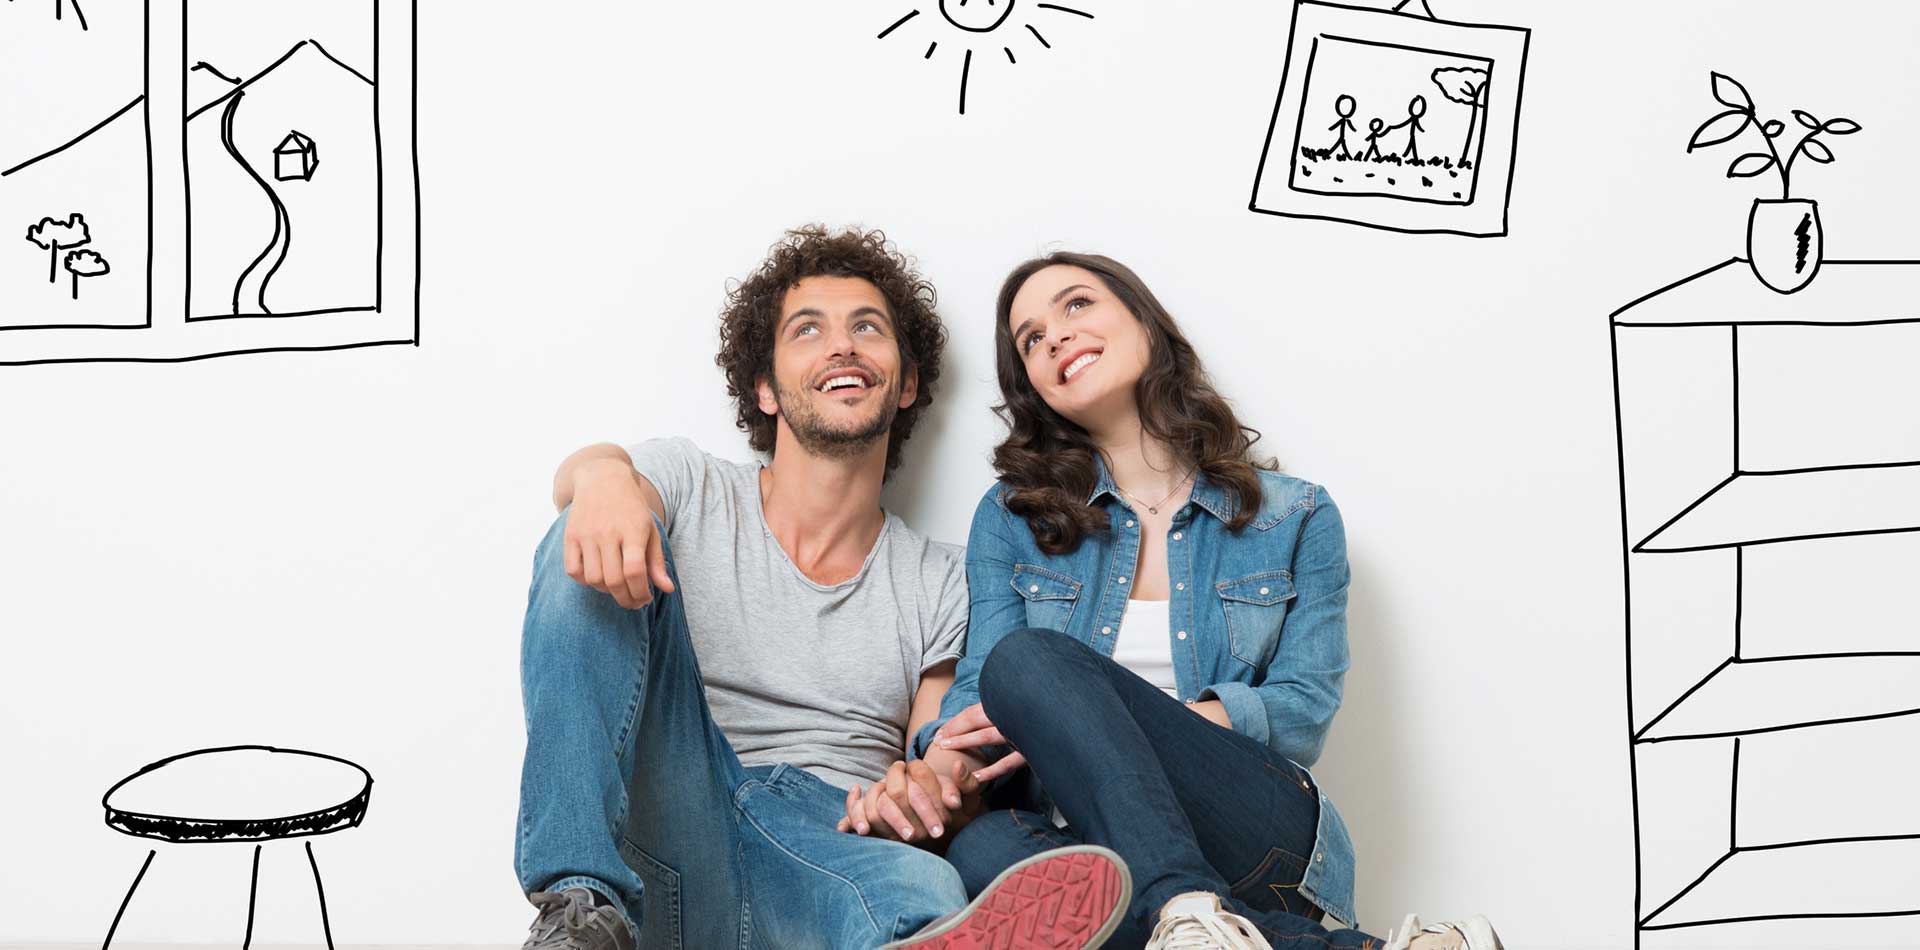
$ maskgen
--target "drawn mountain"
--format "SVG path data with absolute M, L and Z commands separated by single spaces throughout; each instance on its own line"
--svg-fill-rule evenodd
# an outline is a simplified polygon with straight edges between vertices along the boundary
M 186 139 L 189 233 L 189 318 L 300 314 L 374 308 L 377 304 L 380 233 L 380 168 L 375 117 L 375 88 L 371 79 L 307 39 L 254 73 L 233 73 L 223 63 L 190 70 Z
M 108 115 L 78 117 L 67 141 L 32 143 L 33 154 L 0 154 L 0 328 L 28 326 L 142 326 L 147 320 L 148 161 L 142 96 L 136 95 Z M 52 264 L 59 259 L 27 239 L 29 229 L 48 217 L 65 223 L 76 212 L 85 222 L 88 239 L 84 248 L 112 263 L 111 273 L 91 278 L 77 300 L 70 293 L 67 274 Z

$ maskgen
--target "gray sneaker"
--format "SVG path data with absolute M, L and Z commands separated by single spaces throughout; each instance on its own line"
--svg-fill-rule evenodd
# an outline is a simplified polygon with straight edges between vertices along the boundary
M 596 906 L 594 893 L 586 887 L 569 887 L 560 892 L 536 892 L 527 897 L 540 911 L 521 950 L 634 950 L 635 940 L 621 914 L 613 906 Z

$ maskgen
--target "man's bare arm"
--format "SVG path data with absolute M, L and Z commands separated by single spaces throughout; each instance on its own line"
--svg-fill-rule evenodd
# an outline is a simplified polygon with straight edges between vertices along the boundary
M 674 591 L 654 517 L 666 518 L 665 502 L 653 485 L 636 471 L 627 452 L 617 444 L 601 443 L 577 451 L 564 460 L 555 475 L 552 497 L 558 510 L 569 510 L 564 535 L 566 572 L 578 582 L 611 595 L 622 607 L 637 609 L 652 601 L 653 590 Z

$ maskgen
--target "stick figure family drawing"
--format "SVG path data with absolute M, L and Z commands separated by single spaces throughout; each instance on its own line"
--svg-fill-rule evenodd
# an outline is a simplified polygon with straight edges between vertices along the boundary
M 1363 160 L 1380 160 L 1383 156 L 1378 144 L 1382 138 L 1402 128 L 1407 128 L 1406 145 L 1399 155 L 1410 162 L 1419 162 L 1418 133 L 1424 129 L 1420 119 L 1426 114 L 1427 102 L 1423 95 L 1414 95 L 1407 105 L 1407 118 L 1388 126 L 1382 118 L 1376 116 L 1369 120 L 1369 131 L 1365 134 L 1366 148 L 1361 156 Z M 1352 118 L 1358 108 L 1354 96 L 1343 94 L 1336 99 L 1335 110 L 1338 118 L 1327 130 L 1336 132 L 1336 139 L 1328 151 L 1337 159 L 1346 160 L 1353 158 L 1347 140 L 1348 132 L 1357 130 Z

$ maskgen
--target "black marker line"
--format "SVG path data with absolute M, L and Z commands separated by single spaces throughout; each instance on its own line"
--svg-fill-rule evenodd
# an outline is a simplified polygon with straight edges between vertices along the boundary
M 1823 919 L 1857 919 L 1920 916 L 1920 909 L 1876 912 L 1823 912 L 1729 917 L 1669 924 L 1649 925 L 1643 924 L 1641 929 L 1648 931 L 1657 931 L 1681 929 L 1695 927 L 1776 920 Z
M 154 298 L 154 153 L 152 137 L 151 70 L 152 43 L 151 38 L 151 0 L 142 0 L 142 76 L 141 115 L 143 139 L 143 157 L 145 164 L 146 229 L 146 256 L 143 328 L 151 328 L 153 324 Z
M 1854 836 L 1771 843 L 1762 845 L 1752 845 L 1741 848 L 1742 852 L 1778 850 L 1834 844 L 1869 843 L 1914 840 L 1920 840 L 1920 834 L 1895 834 L 1890 835 Z
M 1749 538 L 1730 541 L 1681 547 L 1662 547 L 1646 548 L 1643 553 L 1674 554 L 1723 549 L 1740 545 L 1754 546 L 1836 538 L 1860 537 L 1919 532 L 1920 524 L 1897 527 L 1824 532 L 1789 536 L 1761 538 Z
M 374 308 L 379 311 L 384 301 L 384 265 L 385 213 L 384 197 L 385 170 L 382 121 L 381 94 L 377 83 L 381 57 L 380 0 L 373 0 L 372 47 L 374 80 L 368 80 L 369 85 L 374 87 L 371 109 L 375 151 L 375 202 L 376 222 L 374 252 L 374 269 L 375 281 Z
M 1010 63 L 1017 64 L 1013 51 L 1008 47 L 1002 47 Z
M 204 61 L 198 61 L 187 71 L 203 70 L 231 84 L 237 85 L 242 81 L 237 78 L 228 76 L 217 69 L 210 64 Z
M 1729 854 L 1737 853 L 1741 850 L 1738 843 L 1737 828 L 1741 742 L 1741 738 L 1735 737 L 1733 741 L 1733 749 L 1731 771 L 1731 795 L 1729 813 Z
M 274 190 L 240 153 L 232 138 L 232 125 L 234 116 L 245 95 L 243 91 L 236 90 L 230 97 L 221 122 L 221 141 L 230 156 L 266 194 L 275 211 L 275 227 L 267 245 L 260 253 L 241 273 L 235 282 L 232 298 L 232 314 L 242 314 L 242 289 L 250 274 L 280 246 L 283 234 L 290 232 L 290 220 L 285 207 Z M 265 302 L 266 285 L 264 279 L 258 290 L 256 302 L 260 313 L 271 313 Z
M 1610 314 L 1610 318 L 1615 318 L 1618 325 L 1640 325 L 1661 326 L 1666 324 L 1628 324 L 1617 321 L 1619 316 L 1631 309 L 1686 284 L 1709 276 L 1726 267 L 1745 262 L 1736 256 L 1697 273 L 1689 275 L 1639 297 L 1620 307 Z
M 1810 654 L 1798 654 L 1747 658 L 1736 661 L 1743 665 L 1777 662 L 1791 662 L 1830 659 L 1836 659 L 1920 657 L 1920 651 L 1859 651 Z
M 1634 702 L 1631 537 L 1629 524 L 1618 344 L 1619 334 L 1617 327 L 1609 327 L 1610 353 L 1614 385 L 1613 402 L 1616 427 L 1616 454 L 1620 519 L 1620 539 L 1622 562 L 1622 597 L 1626 713 L 1634 859 L 1633 919 L 1634 949 L 1639 947 L 1639 921 L 1643 904 L 1642 841 L 1638 777 L 1638 750 L 1635 744 L 1635 706 Z
M 187 114 L 186 121 L 190 121 L 231 97 L 241 92 L 254 83 L 265 77 L 283 64 L 310 41 L 302 40 L 294 45 L 285 53 L 265 68 L 220 97 Z M 185 25 L 185 16 L 183 11 L 183 29 Z M 183 34 L 183 48 L 186 39 Z
M 938 42 L 936 41 L 931 42 L 922 58 L 925 59 L 930 59 L 937 48 Z
M 139 884 L 155 856 L 156 850 L 150 849 L 126 894 L 114 917 L 102 946 L 102 950 L 108 950 L 117 927 Z
M 1031 24 L 1026 24 L 1026 28 L 1041 44 L 1045 49 L 1051 49 L 1051 45 L 1039 31 Z
M 146 100 L 143 93 L 98 123 L 67 142 L 51 150 L 26 160 L 12 167 L 0 172 L 0 177 L 13 174 L 64 151 L 76 145 Z
M 1734 622 L 1734 641 L 1733 662 L 1737 663 L 1741 662 L 1743 636 L 1744 594 L 1744 545 L 1735 546 L 1735 570 L 1736 576 Z
M 79 0 L 66 0 L 72 7 L 79 21 L 82 30 L 87 32 L 88 26 L 84 14 L 79 5 Z
M 1909 467 L 1920 466 L 1920 460 L 1905 460 L 1892 462 L 1858 463 L 1786 469 L 1756 470 L 1741 473 L 1742 477 L 1757 478 L 1775 476 L 1787 476 L 1853 470 L 1866 470 Z
M 307 346 L 273 346 L 237 349 L 175 357 L 137 357 L 123 356 L 101 357 L 59 357 L 21 360 L 0 360 L 0 366 L 31 366 L 56 364 L 105 363 L 129 363 L 162 364 L 185 363 L 230 356 L 270 353 L 307 353 L 402 345 L 419 346 L 417 339 L 390 339 L 350 343 Z
M 912 10 L 879 33 L 876 38 L 881 39 L 885 38 L 900 26 L 919 15 L 920 11 L 917 9 Z
M 1089 19 L 1095 19 L 1094 15 L 1090 13 L 1076 9 L 1056 4 L 1048 3 L 1040 3 L 1036 6 L 1041 9 L 1048 9 L 1080 16 Z
M 253 856 L 250 884 L 246 934 L 243 944 L 243 950 L 249 950 L 250 946 L 254 919 L 257 894 L 257 884 L 260 854 L 263 846 L 256 844 Z
M 1643 738 L 1649 733 L 1664 719 L 1682 705 L 1693 695 L 1710 682 L 1720 673 L 1735 661 L 1730 658 L 1724 660 L 1705 676 L 1676 699 L 1634 736 L 1634 742 L 1655 741 Z
M 972 51 L 970 47 L 966 52 L 963 62 L 963 68 L 960 87 L 959 114 L 964 115 L 966 111 L 966 96 Z
M 334 950 L 334 943 L 331 935 L 329 915 L 327 911 L 324 887 L 310 841 L 305 841 L 304 845 L 314 877 L 328 950 Z
M 1731 348 L 1731 385 L 1732 439 L 1733 459 L 1732 472 L 1742 473 L 1740 448 L 1741 442 L 1740 407 L 1740 358 L 1738 326 L 1733 324 L 1730 328 Z
M 1717 860 L 1693 881 L 1640 922 L 1638 926 L 1649 930 L 1658 928 L 1647 926 L 1647 921 L 1651 921 L 1679 901 L 1696 888 L 1724 864 L 1734 856 L 1736 852 L 1728 852 Z
M 363 82 L 370 86 L 376 86 L 376 81 L 366 76 L 332 55 L 316 40 L 305 41 L 316 51 L 338 66 L 352 74 Z M 375 14 L 375 70 L 377 74 L 378 50 L 378 2 L 374 4 Z
M 354 307 L 324 308 L 304 311 L 212 314 L 200 316 L 190 317 L 190 322 L 201 323 L 225 320 L 239 320 L 280 319 L 348 313 L 381 313 L 378 307 L 362 305 Z
M 1707 733 L 1698 733 L 1645 738 L 1638 741 L 1649 743 L 1731 738 L 1738 736 L 1762 735 L 1801 729 L 1849 723 L 1877 721 L 1898 718 L 1920 714 L 1920 706 L 1888 712 L 1793 722 L 1775 725 L 1761 726 Z
M 1646 546 L 1656 537 L 1703 504 L 1717 493 L 1735 481 L 1740 476 L 1736 473 L 1727 476 L 1701 496 L 1667 521 L 1631 549 L 1638 554 L 1647 551 Z

